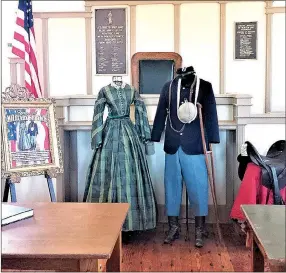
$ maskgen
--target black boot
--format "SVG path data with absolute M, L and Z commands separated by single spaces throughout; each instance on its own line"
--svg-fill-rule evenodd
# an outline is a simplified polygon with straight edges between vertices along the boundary
M 205 221 L 206 217 L 204 216 L 202 216 L 203 220 L 202 218 L 203 222 L 203 236 L 207 238 L 208 238 L 209 234 L 209 233 L 206 228 Z
M 205 216 L 196 216 L 195 219 L 195 246 L 201 248 L 199 247 L 203 247 L 203 237 L 208 237 L 208 232 L 206 231 L 205 224 Z
M 169 216 L 168 218 L 169 226 L 169 230 L 166 237 L 164 241 L 164 244 L 170 244 L 175 240 L 179 238 L 179 225 L 178 216 Z

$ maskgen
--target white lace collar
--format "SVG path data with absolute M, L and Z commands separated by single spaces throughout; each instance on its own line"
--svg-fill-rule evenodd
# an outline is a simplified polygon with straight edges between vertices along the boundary
M 115 88 L 117 89 L 124 88 L 125 88 L 126 84 L 127 83 L 122 82 L 122 84 L 120 85 L 116 85 L 113 81 L 110 85 Z

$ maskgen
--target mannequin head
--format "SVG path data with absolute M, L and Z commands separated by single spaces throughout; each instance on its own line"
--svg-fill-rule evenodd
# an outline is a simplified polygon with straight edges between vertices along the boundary
M 195 78 L 195 71 L 193 67 L 194 66 L 188 66 L 190 67 L 180 68 L 177 71 L 177 75 L 182 78 L 182 82 L 181 83 L 183 87 L 190 87 L 193 82 Z

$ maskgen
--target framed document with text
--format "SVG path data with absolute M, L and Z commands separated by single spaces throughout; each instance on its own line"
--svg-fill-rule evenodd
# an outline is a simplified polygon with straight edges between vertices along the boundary
M 16 173 L 20 176 L 27 176 L 40 175 L 45 173 L 45 171 L 51 170 L 57 174 L 63 172 L 63 166 L 57 121 L 55 115 L 55 105 L 53 100 L 44 98 L 36 99 L 24 99 L 14 98 L 10 96 L 6 97 L 4 96 L 1 107 L 2 125 L 2 176 L 4 177 Z M 23 89 L 25 93 L 25 88 L 21 88 Z
M 127 13 L 126 8 L 99 8 L 94 10 L 94 20 L 95 54 L 95 67 L 96 75 L 127 75 Z
M 237 60 L 257 60 L 257 56 L 258 28 L 258 24 L 255 20 L 254 22 L 235 22 L 235 31 L 234 52 L 234 59 Z

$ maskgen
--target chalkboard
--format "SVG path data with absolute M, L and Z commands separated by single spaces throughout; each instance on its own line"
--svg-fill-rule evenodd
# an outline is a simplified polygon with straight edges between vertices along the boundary
M 257 59 L 257 22 L 236 22 L 235 25 L 235 59 Z
M 126 8 L 119 8 L 117 9 L 95 9 L 95 35 L 96 69 L 96 74 L 111 75 L 121 75 L 127 73 L 127 65 L 126 58 L 127 60 L 126 44 L 127 40 L 126 29 Z
M 160 94 L 163 87 L 165 83 L 173 79 L 175 71 L 175 64 L 173 60 L 139 60 L 139 93 L 144 94 Z

